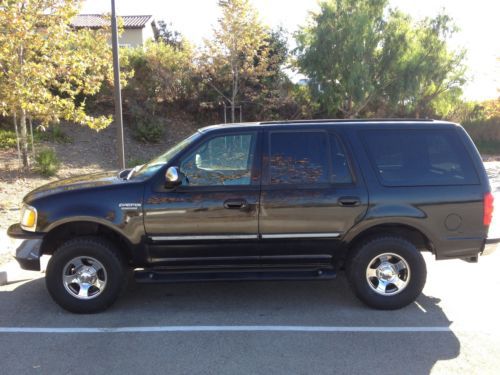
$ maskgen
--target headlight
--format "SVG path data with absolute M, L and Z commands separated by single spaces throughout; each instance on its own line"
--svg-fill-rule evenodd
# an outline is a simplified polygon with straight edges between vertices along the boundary
M 34 232 L 36 228 L 37 220 L 37 211 L 35 208 L 25 204 L 24 203 L 21 209 L 21 220 L 20 224 L 22 229 L 27 231 L 31 231 Z

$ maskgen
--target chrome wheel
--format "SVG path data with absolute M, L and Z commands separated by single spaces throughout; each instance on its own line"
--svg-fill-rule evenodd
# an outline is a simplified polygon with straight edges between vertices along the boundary
M 406 288 L 410 280 L 410 268 L 406 260 L 397 254 L 391 253 L 384 253 L 375 257 L 370 261 L 366 270 L 366 279 L 372 290 L 381 295 L 388 296 L 398 294 Z
M 65 289 L 75 298 L 86 300 L 94 298 L 100 295 L 106 287 L 107 277 L 107 273 L 103 265 L 99 261 L 92 257 L 80 256 L 69 261 L 63 269 L 62 279 Z

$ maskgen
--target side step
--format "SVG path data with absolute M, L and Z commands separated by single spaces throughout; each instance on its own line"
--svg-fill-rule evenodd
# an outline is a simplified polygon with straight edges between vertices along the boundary
M 335 278 L 336 274 L 335 270 L 331 269 L 261 269 L 257 270 L 253 269 L 219 270 L 211 270 L 183 271 L 158 269 L 146 269 L 134 271 L 136 281 L 142 283 L 159 283 L 198 282 L 221 281 L 238 281 L 295 280 L 325 280 Z

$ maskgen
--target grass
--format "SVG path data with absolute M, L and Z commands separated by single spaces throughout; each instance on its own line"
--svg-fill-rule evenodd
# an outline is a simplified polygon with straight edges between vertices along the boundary
M 55 126 L 44 132 L 38 130 L 34 131 L 34 138 L 35 144 L 39 143 L 43 141 L 52 142 L 62 144 L 71 143 L 72 139 L 64 133 L 60 127 Z M 0 149 L 11 149 L 17 147 L 16 137 L 16 133 L 12 130 L 8 130 L 0 129 Z M 28 141 L 31 146 L 31 137 L 32 136 L 28 135 Z
M 12 131 L 0 129 L 0 149 L 5 149 L 16 148 L 17 146 L 16 139 L 16 135 L 14 131 Z

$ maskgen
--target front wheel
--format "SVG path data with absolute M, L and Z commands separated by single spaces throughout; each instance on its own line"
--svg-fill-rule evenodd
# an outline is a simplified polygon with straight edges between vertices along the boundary
M 401 308 L 413 302 L 422 292 L 426 279 L 426 266 L 422 255 L 412 243 L 400 237 L 376 237 L 355 248 L 347 264 L 347 276 L 356 295 L 366 304 L 371 307 L 388 310 Z
M 114 302 L 127 285 L 126 266 L 120 254 L 110 242 L 97 237 L 83 237 L 70 240 L 62 244 L 50 259 L 46 272 L 46 286 L 54 301 L 66 310 L 76 313 L 95 313 L 106 309 Z

